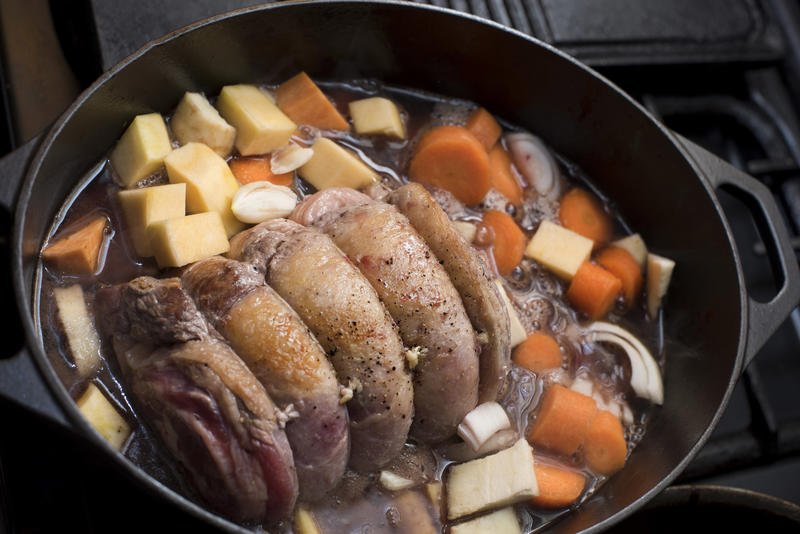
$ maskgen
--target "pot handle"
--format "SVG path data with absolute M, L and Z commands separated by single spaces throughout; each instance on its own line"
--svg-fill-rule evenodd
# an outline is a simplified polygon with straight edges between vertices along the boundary
M 773 195 L 768 188 L 759 181 L 685 138 L 672 132 L 714 189 L 724 186 L 729 186 L 737 190 L 742 201 L 760 217 L 755 217 L 762 238 L 765 242 L 771 265 L 777 279 L 783 279 L 782 284 L 774 298 L 768 302 L 758 302 L 748 295 L 748 316 L 745 359 L 744 366 L 749 364 L 763 345 L 800 302 L 800 268 L 791 244 L 787 227 Z

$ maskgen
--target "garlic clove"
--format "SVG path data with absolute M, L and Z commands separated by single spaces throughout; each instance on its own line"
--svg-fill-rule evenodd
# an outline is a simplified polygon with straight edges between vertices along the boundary
M 297 204 L 297 196 L 289 187 L 275 185 L 264 180 L 247 184 L 239 188 L 232 201 L 231 209 L 235 216 L 244 223 L 255 224 L 268 220 L 289 216 Z
M 490 437 L 499 431 L 505 429 L 510 428 L 511 424 L 508 416 L 502 406 L 495 402 L 486 402 L 478 406 L 468 413 L 458 426 L 457 431 L 458 435 L 471 447 L 473 451 L 477 451 Z
M 275 174 L 284 174 L 294 171 L 309 161 L 315 152 L 310 148 L 304 148 L 292 143 L 272 153 L 270 163 L 271 171 Z

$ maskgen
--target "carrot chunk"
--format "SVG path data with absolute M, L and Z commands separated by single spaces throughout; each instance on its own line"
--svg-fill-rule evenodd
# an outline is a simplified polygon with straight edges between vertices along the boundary
M 536 463 L 534 467 L 539 491 L 539 495 L 531 499 L 532 505 L 539 508 L 554 509 L 568 506 L 577 500 L 583 492 L 586 484 L 586 479 L 584 475 L 578 472 L 549 465 Z
M 512 169 L 512 164 L 510 156 L 506 150 L 500 144 L 496 144 L 488 153 L 491 170 L 491 187 L 499 192 L 515 205 L 520 205 L 523 201 L 523 190 L 516 178 Z
M 595 400 L 588 396 L 578 393 L 556 383 L 548 389 L 543 398 L 539 413 L 527 436 L 529 442 L 568 456 L 574 454 L 583 443 L 588 432 L 589 426 L 597 411 Z
M 275 93 L 277 105 L 291 120 L 298 124 L 314 126 L 322 129 L 341 130 L 346 130 L 350 128 L 347 122 L 316 84 L 311 80 L 305 72 L 301 72 L 278 87 Z
M 491 249 L 498 272 L 502 276 L 508 276 L 522 260 L 526 244 L 525 235 L 514 220 L 506 213 L 496 210 L 489 210 L 483 214 L 482 226 L 489 228 L 494 236 L 493 244 Z
M 430 130 L 420 141 L 409 168 L 409 178 L 413 181 L 447 190 L 462 202 L 470 206 L 478 204 L 485 196 L 490 186 L 491 174 L 488 155 L 478 139 L 464 128 L 456 126 L 442 126 Z
M 600 252 L 595 260 L 598 264 L 616 276 L 622 282 L 623 302 L 626 308 L 630 307 L 636 300 L 642 289 L 643 279 L 641 267 L 631 254 L 627 250 L 617 247 L 610 247 Z
M 100 215 L 92 219 L 75 231 L 67 235 L 60 237 L 47 246 L 42 255 L 44 260 L 60 271 L 70 274 L 90 274 L 96 272 L 100 251 L 103 243 L 107 221 L 106 216 Z
M 597 413 L 589 427 L 583 447 L 584 455 L 588 467 L 597 473 L 608 476 L 616 472 L 624 466 L 627 454 L 627 447 L 621 422 L 616 416 L 606 410 L 602 410 Z
M 587 315 L 591 319 L 596 320 L 606 315 L 614 304 L 622 289 L 622 282 L 615 275 L 601 267 L 585 261 L 579 268 L 572 280 L 567 292 L 567 298 L 576 310 Z
M 293 173 L 274 174 L 271 170 L 269 158 L 247 157 L 233 158 L 229 163 L 230 168 L 238 182 L 242 185 L 257 181 L 268 181 L 276 185 L 289 186 L 293 183 Z
M 539 372 L 560 367 L 562 363 L 562 356 L 560 348 L 557 342 L 550 336 L 546 334 L 536 332 L 531 334 L 519 345 L 514 349 L 513 356 L 513 360 L 516 364 L 526 368 L 534 372 Z
M 487 151 L 491 150 L 496 144 L 502 132 L 502 128 L 488 111 L 484 108 L 479 108 L 471 114 L 466 124 L 465 128 L 478 139 Z
M 608 242 L 611 236 L 612 228 L 611 220 L 595 197 L 585 190 L 577 188 L 567 193 L 561 200 L 559 211 L 559 220 L 563 226 L 594 241 L 594 247 L 597 248 Z

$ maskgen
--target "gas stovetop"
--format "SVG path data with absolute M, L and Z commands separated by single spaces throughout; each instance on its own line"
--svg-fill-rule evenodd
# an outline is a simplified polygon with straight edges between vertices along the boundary
M 763 181 L 777 197 L 796 243 L 800 227 L 800 6 L 791 0 L 429 0 L 431 4 L 473 13 L 538 37 L 594 67 L 631 94 L 665 124 Z M 0 0 L 0 26 L 5 54 L 2 69 L 4 116 L 0 122 L 0 153 L 14 152 L 0 163 L 6 181 L 0 187 L 14 187 L 15 166 L 23 165 L 31 145 L 23 146 L 59 114 L 96 77 L 148 41 L 184 25 L 232 9 L 258 4 L 243 0 L 138 0 L 28 1 Z M 0 533 L 5 513 L 18 532 L 82 531 L 142 531 L 157 514 L 165 524 L 202 533 L 209 528 L 177 514 L 135 488 L 62 432 L 26 412 L 0 401 L 7 430 L 0 434 Z M 711 439 L 677 481 L 685 483 L 712 483 L 755 490 L 800 504 L 800 312 L 796 309 L 748 367 Z M 750 294 L 767 301 L 777 287 L 752 217 L 741 202 L 723 190 L 718 193 L 735 235 Z M 9 347 L 23 343 L 11 326 Z M 0 229 L 9 228 L 9 215 L 0 218 Z

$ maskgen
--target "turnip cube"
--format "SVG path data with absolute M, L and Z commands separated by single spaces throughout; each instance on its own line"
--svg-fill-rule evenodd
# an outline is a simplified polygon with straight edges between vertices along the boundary
M 570 230 L 546 220 L 542 222 L 526 248 L 525 255 L 537 261 L 563 279 L 571 280 L 582 263 L 588 260 L 593 247 L 593 241 Z
M 144 178 L 158 171 L 162 166 L 164 157 L 171 152 L 172 148 L 168 133 L 162 116 L 157 113 L 137 115 L 123 134 L 110 156 L 111 164 L 125 187 L 131 187 Z
M 673 260 L 654 254 L 647 254 L 647 261 L 646 283 L 647 289 L 647 306 L 648 314 L 651 318 L 655 318 L 658 312 L 662 299 L 668 288 L 675 265 Z
M 369 167 L 353 154 L 329 139 L 325 138 L 318 138 L 312 146 L 314 154 L 308 162 L 298 169 L 299 175 L 319 190 L 332 187 L 348 187 L 356 189 L 367 185 L 377 180 L 377 176 Z
M 513 508 L 509 507 L 478 518 L 453 526 L 450 530 L 451 534 L 483 534 L 487 533 L 498 534 L 521 534 L 521 528 L 516 514 Z
M 202 94 L 198 93 L 187 92 L 179 104 L 170 122 L 170 126 L 179 142 L 184 145 L 191 142 L 197 142 L 205 144 L 222 157 L 226 157 L 232 152 L 237 130 L 225 121 L 216 110 Z
M 130 426 L 120 414 L 116 408 L 94 384 L 90 383 L 86 391 L 76 403 L 80 411 L 88 421 L 109 444 L 117 450 L 121 450 L 131 433 Z
M 214 211 L 154 222 L 148 228 L 148 232 L 155 257 L 159 267 L 180 267 L 196 261 L 227 252 L 230 248 L 224 226 L 218 213 Z
M 635 233 L 611 243 L 611 246 L 622 248 L 629 252 L 632 256 L 639 264 L 643 270 L 645 267 L 648 251 L 644 241 L 638 233 Z
M 119 191 L 118 197 L 134 247 L 136 254 L 142 257 L 148 257 L 153 255 L 152 249 L 147 231 L 147 227 L 152 223 L 157 221 L 185 216 L 186 185 L 182 183 L 150 187 Z
M 381 134 L 400 139 L 405 138 L 405 130 L 397 106 L 390 100 L 379 96 L 355 101 L 349 103 L 349 110 L 357 134 Z
M 269 153 L 287 144 L 292 134 L 296 128 L 296 124 L 283 113 L 263 92 L 253 85 L 233 85 L 224 87 L 220 93 L 216 105 L 220 113 L 225 120 L 236 128 L 236 136 L 235 145 L 241 155 L 253 155 Z

